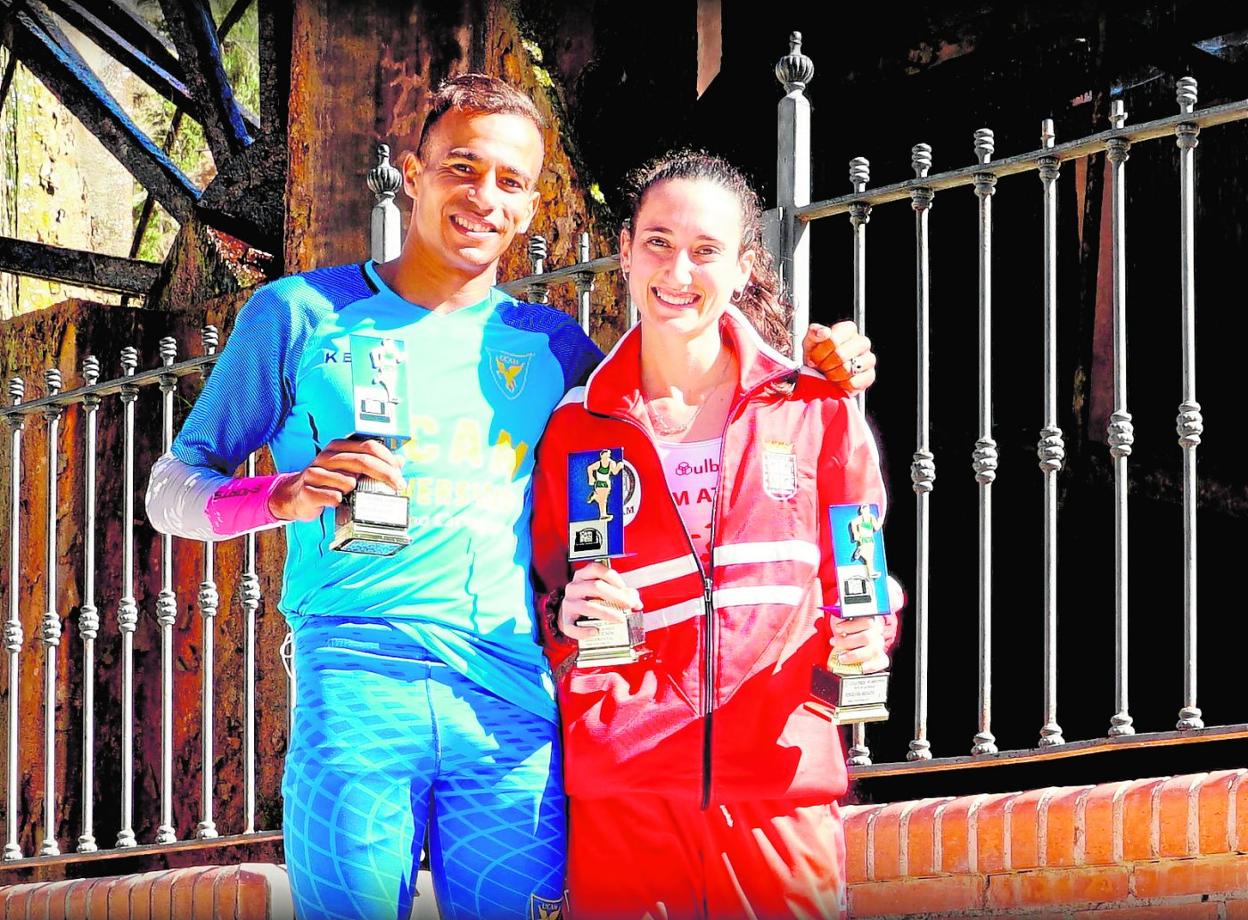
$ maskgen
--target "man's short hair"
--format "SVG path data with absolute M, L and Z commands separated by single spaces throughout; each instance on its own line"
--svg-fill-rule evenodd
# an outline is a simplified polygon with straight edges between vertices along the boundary
M 427 139 L 436 123 L 449 111 L 455 110 L 481 114 L 512 114 L 528 119 L 541 133 L 548 127 L 545 120 L 531 99 L 501 79 L 481 73 L 469 73 L 449 78 L 442 83 L 432 96 L 428 114 L 423 125 L 416 150 L 417 157 L 421 157 Z

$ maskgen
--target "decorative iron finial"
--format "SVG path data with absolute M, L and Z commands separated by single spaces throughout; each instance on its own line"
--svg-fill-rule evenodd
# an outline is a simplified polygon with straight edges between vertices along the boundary
M 912 147 L 912 158 L 911 163 L 917 179 L 926 178 L 932 165 L 932 150 L 931 146 L 925 143 L 919 143 Z
M 159 353 L 163 364 L 166 366 L 173 364 L 177 356 L 177 342 L 175 338 L 171 336 L 161 337 L 159 344 Z
M 533 274 L 539 274 L 544 272 L 544 263 L 548 256 L 548 248 L 546 238 L 539 234 L 534 234 L 529 237 L 527 245 L 528 255 L 533 265 Z
M 20 404 L 24 397 L 24 382 L 22 378 L 18 377 L 14 377 L 9 379 L 8 388 L 8 393 L 14 405 Z
M 43 374 L 46 387 L 50 395 L 54 395 L 60 392 L 63 382 L 61 373 L 58 368 L 49 368 L 44 370 Z
M 812 60 L 801 52 L 802 37 L 800 32 L 793 31 L 789 39 L 790 47 L 789 54 L 779 60 L 775 67 L 775 77 L 784 86 L 786 94 L 803 89 L 814 77 L 814 65 Z
M 974 131 L 974 149 L 977 160 L 981 165 L 989 162 L 995 149 L 994 134 L 990 128 L 982 128 Z
M 124 376 L 128 376 L 133 375 L 138 365 L 138 349 L 132 346 L 125 346 L 121 352 L 121 362 Z
M 201 343 L 205 354 L 212 354 L 216 352 L 219 344 L 219 332 L 216 326 L 212 324 L 207 324 L 201 328 Z
M 1179 79 L 1177 83 L 1176 97 L 1179 105 L 1181 114 L 1188 114 L 1192 113 L 1197 102 L 1197 80 L 1189 75 Z
M 1052 148 L 1055 143 L 1055 137 L 1054 122 L 1052 118 L 1047 118 L 1042 121 L 1041 136 L 1041 144 L 1042 148 L 1047 149 Z
M 1109 118 L 1113 129 L 1120 129 L 1124 127 L 1127 116 L 1124 99 L 1119 98 L 1111 100 L 1110 114 Z
M 373 169 L 369 171 L 367 178 L 367 184 L 378 200 L 393 198 L 402 186 L 402 173 L 390 163 L 390 146 L 380 142 L 375 148 L 376 164 Z
M 94 355 L 87 355 L 83 362 L 82 373 L 87 386 L 94 386 L 98 380 L 100 375 L 101 365 L 99 359 Z
M 849 180 L 853 186 L 855 192 L 860 192 L 864 190 L 870 179 L 869 162 L 867 158 L 861 157 L 855 157 L 849 161 Z

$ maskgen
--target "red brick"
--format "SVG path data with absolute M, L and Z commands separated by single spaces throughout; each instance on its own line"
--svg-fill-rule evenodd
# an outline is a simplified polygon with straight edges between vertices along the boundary
M 1051 786 L 1019 794 L 1013 801 L 1009 809 L 1010 850 L 1008 868 L 1015 869 L 1039 868 L 1041 864 L 1040 815 L 1046 799 L 1052 796 L 1055 791 Z
M 1180 857 L 1197 854 L 1197 812 L 1193 805 L 1193 792 L 1203 780 L 1207 778 L 1207 773 L 1172 777 L 1164 783 L 1157 800 L 1159 833 L 1157 857 Z
M 1231 794 L 1234 800 L 1234 808 L 1236 817 L 1232 843 L 1233 849 L 1240 852 L 1248 851 L 1248 772 L 1233 783 Z
M 1164 778 L 1135 781 L 1122 800 L 1122 858 L 1127 862 L 1153 858 L 1155 854 L 1152 835 L 1154 807 L 1154 795 L 1166 781 Z
M 1225 902 L 1226 909 L 1225 916 L 1225 920 L 1248 920 L 1248 899 L 1230 899 Z
M 136 875 L 121 877 L 116 884 L 112 886 L 108 893 L 108 916 L 114 920 L 118 918 L 126 918 L 130 920 L 135 917 L 134 908 L 134 901 L 146 902 L 147 891 L 143 883 L 144 875 Z M 137 899 L 133 896 L 136 889 L 139 893 Z
M 1005 818 L 1007 805 L 1017 793 L 993 796 L 981 806 L 976 813 L 976 841 L 977 863 L 975 871 L 982 872 L 999 871 L 1007 868 L 1005 855 L 1007 848 Z
M 1175 917 L 1181 920 L 1217 920 L 1219 905 L 1215 902 L 1188 902 L 1183 903 L 1147 906 L 1139 905 L 1114 908 L 1103 908 L 1075 912 L 1074 917 L 1084 917 L 1088 920 L 1170 920 Z
M 1248 894 L 1248 858 L 1236 855 L 1227 855 L 1186 859 L 1176 859 L 1134 866 L 1134 887 L 1136 896 L 1143 899 L 1193 894 L 1237 893 Z
M 71 887 L 75 884 L 75 880 L 65 880 L 47 884 L 49 895 L 47 909 L 47 917 L 51 920 L 64 920 L 68 916 L 66 912 L 66 901 Z
M 1085 800 L 1083 829 L 1084 839 L 1084 856 L 1083 861 L 1085 865 L 1110 865 L 1118 862 L 1114 840 L 1115 834 L 1114 799 L 1130 787 L 1130 780 L 1095 786 Z
M 116 876 L 109 878 L 99 878 L 91 888 L 88 896 L 86 917 L 90 920 L 109 920 L 109 899 L 110 891 L 119 880 Z
M 1079 866 L 1085 827 L 1082 818 L 1082 807 L 1094 787 L 1083 786 L 1060 789 L 1048 802 L 1046 817 L 1046 828 L 1042 863 L 1047 866 Z
M 873 880 L 885 880 L 902 876 L 900 857 L 900 821 L 902 814 L 913 806 L 913 802 L 905 801 L 886 805 L 876 816 L 873 823 L 871 854 L 873 858 L 873 870 L 869 870 L 868 877 Z
M 29 900 L 34 891 L 34 885 L 10 885 L 2 891 L 5 920 L 25 920 Z
M 940 829 L 942 860 L 941 871 L 952 873 L 967 873 L 973 870 L 972 859 L 974 852 L 973 842 L 969 831 L 969 824 L 978 808 L 988 798 L 984 795 L 955 798 L 940 815 Z
M 1222 771 L 1209 774 L 1202 784 L 1198 798 L 1199 854 L 1225 853 L 1230 851 L 1229 829 L 1228 824 L 1230 791 L 1235 780 L 1248 772 L 1242 769 Z
M 197 877 L 210 867 L 189 867 L 175 870 L 176 874 L 171 887 L 171 920 L 190 920 L 193 916 L 193 908 L 192 897 Z
M 221 881 L 229 873 L 229 867 L 212 866 L 197 872 L 193 878 L 183 883 L 182 888 L 190 887 L 190 908 L 186 916 L 192 920 L 214 920 L 218 917 L 215 904 L 215 895 Z
M 867 880 L 867 830 L 869 818 L 883 809 L 883 805 L 872 805 L 868 806 L 853 806 L 842 809 L 847 856 L 846 877 L 849 884 Z
M 270 889 L 280 883 L 275 879 L 271 886 L 270 879 L 275 875 L 279 876 L 282 870 L 272 866 L 239 866 L 236 896 L 236 911 L 234 915 L 239 920 L 266 920 L 270 915 L 270 904 L 276 911 L 271 915 L 277 920 L 285 920 L 285 914 L 276 912 L 280 897 L 275 893 L 271 894 Z
M 90 889 L 95 880 L 85 879 L 78 882 L 70 887 L 66 895 L 65 904 L 65 913 L 67 917 L 79 920 L 87 916 L 87 908 Z
M 951 801 L 947 798 L 926 800 L 910 813 L 907 820 L 907 858 L 906 875 L 913 877 L 939 874 L 940 869 L 935 860 L 936 852 L 935 815 Z
M 130 895 L 129 920 L 151 920 L 152 914 L 152 873 L 147 873 L 135 877 L 134 883 L 130 887 Z
M 870 882 L 849 887 L 849 913 L 851 917 L 948 911 L 960 912 L 981 908 L 984 904 L 984 879 L 978 876 L 954 876 L 948 877 L 917 879 L 901 879 L 885 882 Z
M 24 920 L 47 920 L 49 913 L 49 901 L 50 895 L 49 886 L 42 884 L 34 888 L 26 898 Z
M 987 908 L 1006 908 L 1040 906 L 1053 907 L 1061 905 L 1082 906 L 1124 900 L 1128 895 L 1129 869 L 1117 867 L 1097 867 L 1076 869 L 1046 869 L 990 875 L 988 879 Z
M 150 894 L 150 914 L 151 920 L 166 920 L 179 916 L 172 912 L 174 882 L 182 870 L 176 869 L 169 869 L 152 875 L 149 888 Z

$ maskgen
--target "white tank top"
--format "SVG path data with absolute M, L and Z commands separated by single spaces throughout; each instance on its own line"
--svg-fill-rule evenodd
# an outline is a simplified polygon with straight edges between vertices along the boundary
M 722 438 L 689 442 L 655 441 L 668 487 L 685 526 L 692 540 L 694 550 L 701 559 L 704 567 L 709 566 L 710 534 L 714 496 L 719 482 L 719 462 Z

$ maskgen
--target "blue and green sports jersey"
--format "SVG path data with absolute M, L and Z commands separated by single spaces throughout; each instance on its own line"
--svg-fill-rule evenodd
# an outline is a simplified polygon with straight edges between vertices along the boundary
M 232 473 L 254 449 L 268 444 L 279 472 L 303 470 L 329 441 L 354 433 L 349 336 L 362 334 L 403 340 L 407 358 L 405 410 L 411 439 L 400 449 L 409 496 L 411 544 L 390 557 L 333 552 L 334 511 L 328 508 L 317 521 L 289 523 L 281 608 L 288 618 L 315 616 L 373 617 L 391 622 L 426 649 L 491 692 L 554 720 L 551 684 L 536 638 L 530 573 L 530 482 L 535 450 L 553 407 L 601 360 L 601 353 L 569 316 L 549 307 L 518 302 L 494 288 L 482 303 L 439 315 L 400 298 L 368 263 L 317 270 L 280 279 L 257 292 L 240 313 L 226 347 L 172 448 L 181 462 Z

